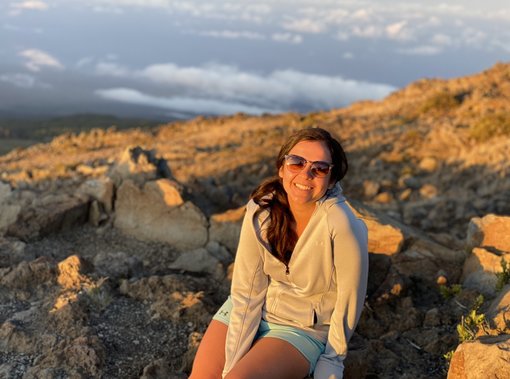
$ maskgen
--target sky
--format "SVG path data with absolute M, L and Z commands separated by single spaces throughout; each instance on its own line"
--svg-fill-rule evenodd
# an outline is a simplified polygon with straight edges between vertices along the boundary
M 409 1 L 371 0 L 342 1 L 322 0 L 210 0 L 206 1 L 168 0 L 0 0 L 0 115 L 65 115 L 75 113 L 106 113 L 124 116 L 148 116 L 156 118 L 188 117 L 199 114 L 212 115 L 241 112 L 255 114 L 295 111 L 303 113 L 346 106 L 358 100 L 380 99 L 414 81 L 424 78 L 450 78 L 474 74 L 489 68 L 497 62 L 510 62 L 510 7 L 507 0 Z

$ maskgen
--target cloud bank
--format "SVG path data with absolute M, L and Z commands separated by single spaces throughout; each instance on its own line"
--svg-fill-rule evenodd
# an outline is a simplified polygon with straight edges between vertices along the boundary
M 294 70 L 276 70 L 266 75 L 242 71 L 235 66 L 211 64 L 200 67 L 182 67 L 171 63 L 150 65 L 141 70 L 133 70 L 111 63 L 101 63 L 96 66 L 97 75 L 120 79 L 129 86 L 99 89 L 96 93 L 100 97 L 117 101 L 189 112 L 219 114 L 241 112 L 256 114 L 267 112 L 306 111 L 317 109 L 327 109 L 344 106 L 357 100 L 382 98 L 396 89 L 392 86 L 381 84 L 350 80 L 337 76 L 329 76 L 306 73 Z M 150 93 L 166 94 L 156 96 Z

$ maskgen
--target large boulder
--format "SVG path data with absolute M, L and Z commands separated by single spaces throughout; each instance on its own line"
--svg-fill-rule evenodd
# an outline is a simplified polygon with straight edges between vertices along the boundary
M 209 237 L 211 241 L 216 241 L 220 243 L 228 249 L 233 254 L 236 252 L 239 240 L 240 232 L 245 212 L 245 206 L 239 208 L 226 211 L 224 213 L 212 215 L 210 219 Z
M 223 269 L 219 260 L 215 257 L 205 248 L 200 248 L 189 252 L 183 253 L 169 266 L 170 268 L 197 273 L 206 273 L 213 274 L 215 278 L 220 280 L 224 277 Z
M 483 248 L 474 248 L 472 252 L 465 261 L 461 279 L 461 283 L 467 288 L 475 289 L 486 295 L 491 295 L 495 293 L 497 278 L 496 273 L 502 272 L 501 260 L 503 259 L 510 264 L 510 254 L 499 255 L 491 252 Z
M 28 205 L 23 207 L 19 212 L 15 222 L 10 224 L 5 234 L 22 239 L 28 239 L 43 236 L 63 230 L 66 230 L 74 226 L 84 224 L 88 218 L 90 202 L 87 196 L 77 194 L 73 195 L 64 194 L 55 194 L 49 193 L 36 198 Z
M 404 243 L 404 235 L 400 228 L 396 227 L 392 219 L 389 218 L 382 215 L 378 212 L 365 206 L 358 202 L 350 201 L 349 205 L 355 214 L 364 221 L 368 229 L 368 248 L 369 252 L 378 254 L 393 255 L 400 252 Z
M 167 243 L 180 250 L 192 250 L 206 245 L 208 238 L 208 223 L 206 217 L 193 203 L 183 200 L 179 191 L 178 185 L 168 179 L 160 179 L 155 181 L 149 181 L 140 189 L 132 180 L 127 180 L 119 187 L 115 204 L 116 211 L 114 225 L 123 232 L 141 240 Z
M 495 328 L 508 334 L 510 334 L 510 284 L 504 287 L 501 291 L 499 295 L 492 301 L 486 313 L 488 319 L 492 321 L 493 325 Z
M 109 214 L 112 210 L 113 206 L 114 184 L 112 180 L 108 177 L 103 177 L 96 179 L 91 179 L 86 181 L 78 188 L 78 192 L 89 196 L 97 201 L 104 209 Z
M 491 378 L 510 378 L 510 339 L 510 335 L 501 335 L 499 336 L 488 336 L 472 341 L 464 342 L 458 346 L 451 360 L 447 378 L 450 379 L 468 379 Z
M 470 250 L 475 247 L 483 247 L 489 250 L 496 250 L 502 252 L 506 252 L 510 253 L 510 217 L 506 216 L 498 216 L 490 213 L 482 218 L 477 217 L 471 219 L 468 228 L 466 244 L 468 249 Z
M 405 250 L 392 258 L 393 265 L 400 273 L 410 277 L 418 277 L 430 283 L 435 282 L 441 274 L 446 277 L 449 282 L 456 283 L 462 272 L 461 268 L 465 258 L 465 253 L 461 251 L 451 249 L 426 239 L 416 239 L 410 240 L 409 245 Z
M 465 252 L 440 244 L 418 229 L 405 225 L 383 213 L 357 201 L 350 200 L 349 203 L 355 214 L 365 222 L 368 228 L 368 236 L 369 242 L 368 249 L 370 253 L 388 255 L 391 259 L 392 265 L 399 273 L 409 277 L 414 275 L 431 283 L 435 282 L 440 271 L 446 275 L 451 282 L 455 282 L 461 275 L 461 268 L 466 256 Z

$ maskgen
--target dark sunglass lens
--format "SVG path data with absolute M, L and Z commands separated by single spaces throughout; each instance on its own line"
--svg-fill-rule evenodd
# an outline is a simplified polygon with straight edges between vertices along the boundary
M 330 166 L 324 163 L 317 162 L 313 164 L 312 168 L 312 172 L 315 176 L 319 177 L 323 177 L 327 175 L 328 174 L 330 170 Z
M 290 170 L 296 171 L 298 170 L 302 170 L 305 165 L 306 165 L 306 161 L 302 158 L 297 156 L 287 156 L 287 164 Z

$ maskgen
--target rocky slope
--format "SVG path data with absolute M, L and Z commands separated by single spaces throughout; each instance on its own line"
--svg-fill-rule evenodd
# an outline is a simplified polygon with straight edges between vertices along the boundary
M 197 344 L 212 314 L 228 293 L 229 279 L 244 204 L 257 182 L 274 173 L 273 160 L 281 143 L 295 128 L 322 126 L 340 137 L 348 153 L 350 168 L 344 187 L 354 209 L 366 220 L 370 231 L 370 284 L 366 307 L 351 346 L 346 369 L 347 378 L 446 378 L 449 363 L 443 356 L 458 346 L 457 324 L 463 325 L 474 342 L 464 342 L 453 357 L 449 377 L 462 377 L 477 354 L 499 358 L 496 353 L 488 353 L 475 343 L 486 337 L 482 345 L 502 352 L 508 345 L 508 287 L 497 293 L 494 288 L 499 277 L 505 279 L 500 261 L 510 255 L 510 223 L 504 215 L 510 215 L 510 64 L 500 64 L 475 76 L 448 80 L 421 80 L 379 102 L 361 102 L 346 108 L 305 115 L 293 114 L 204 118 L 171 124 L 152 129 L 100 130 L 59 136 L 49 143 L 16 150 L 0 157 L 0 333 L 0 378 L 153 378 L 186 377 Z M 485 323 L 466 324 L 472 311 L 486 314 Z M 477 295 L 484 294 L 484 301 L 477 303 Z

